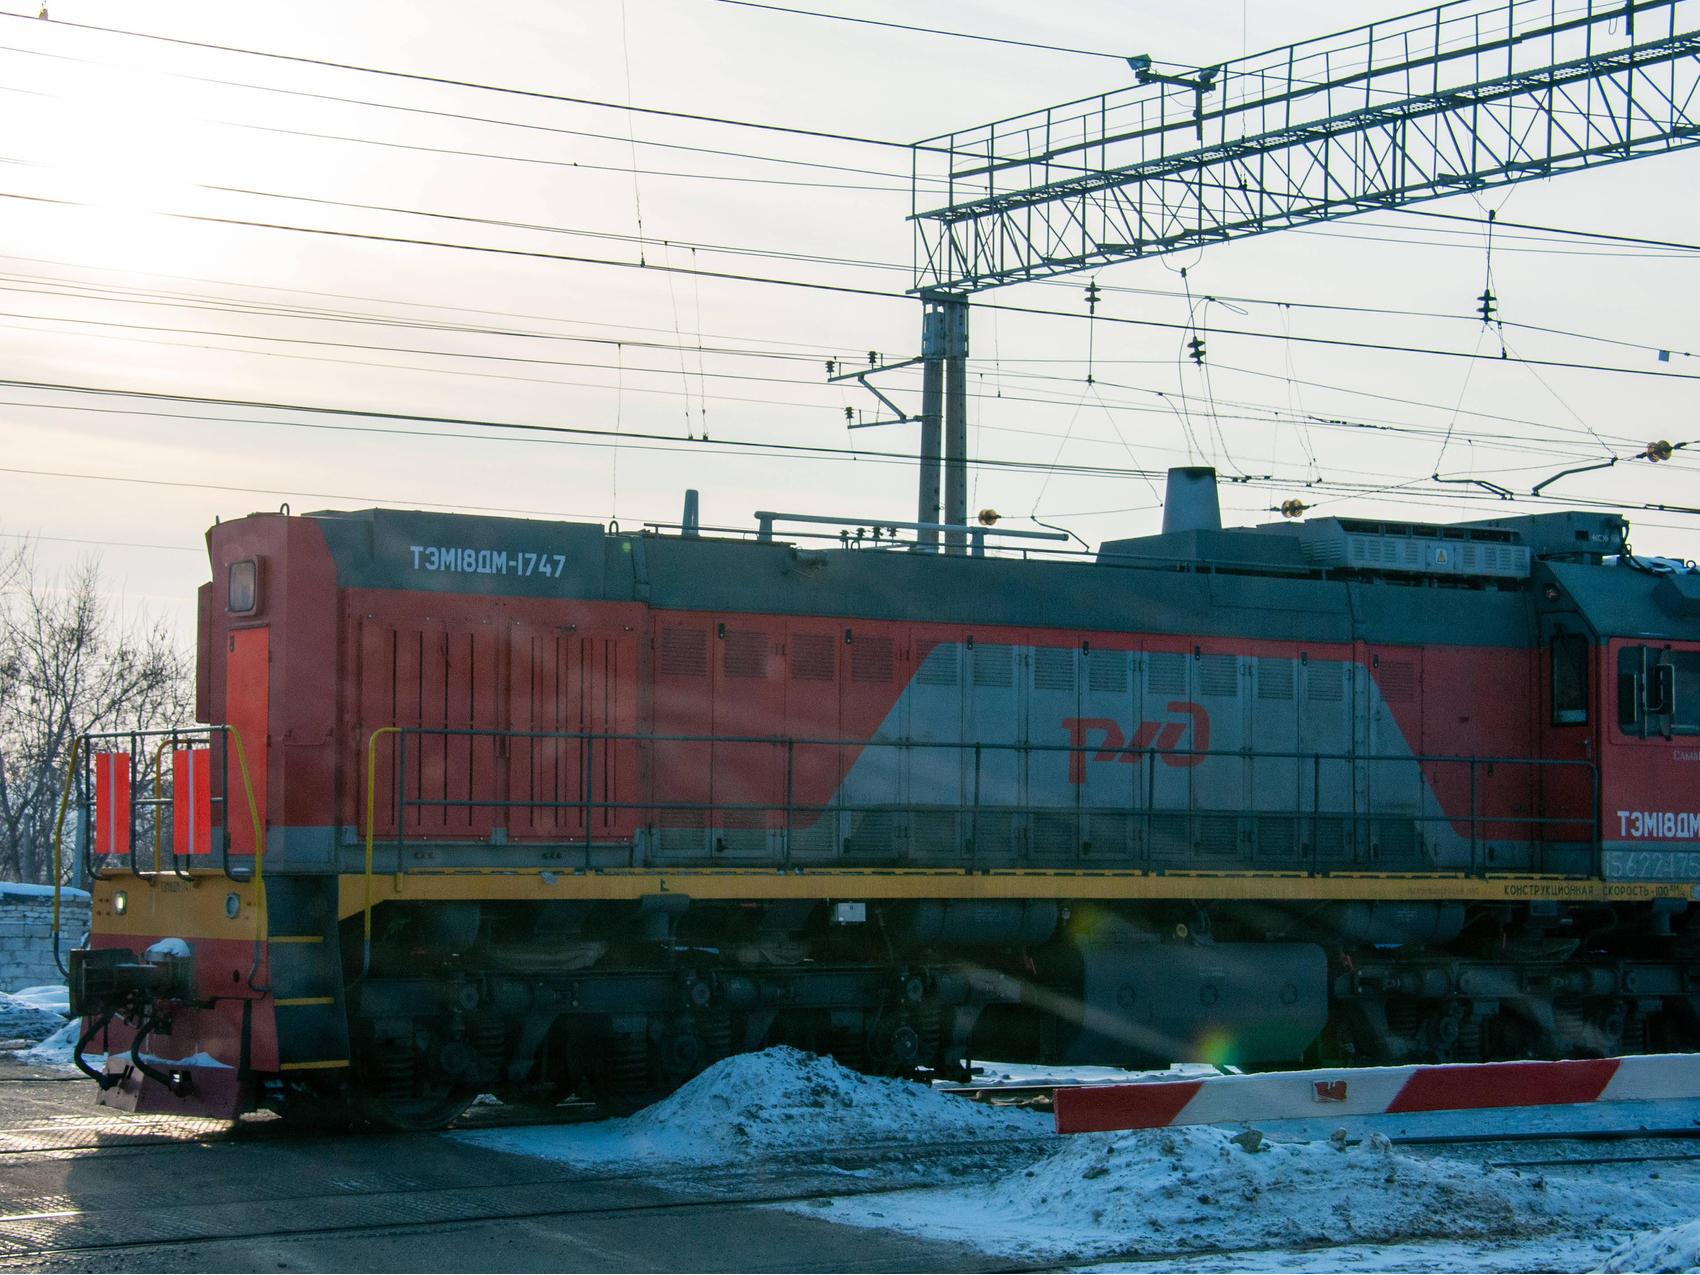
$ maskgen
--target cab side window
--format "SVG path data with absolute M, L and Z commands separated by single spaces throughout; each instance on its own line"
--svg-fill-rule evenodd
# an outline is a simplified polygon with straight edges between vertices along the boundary
M 1626 733 L 1645 737 L 1678 734 L 1700 734 L 1700 651 L 1677 651 L 1662 647 L 1639 646 L 1620 648 L 1617 665 L 1619 727 Z
M 1668 651 L 1663 654 L 1673 670 L 1674 702 L 1671 707 L 1672 728 L 1676 734 L 1700 734 L 1700 652 Z
M 1552 637 L 1550 653 L 1552 725 L 1585 724 L 1588 719 L 1588 641 L 1582 634 L 1560 634 Z

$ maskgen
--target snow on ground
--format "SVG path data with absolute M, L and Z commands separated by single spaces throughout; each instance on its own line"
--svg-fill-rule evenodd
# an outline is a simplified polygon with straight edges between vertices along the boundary
M 1604 1256 L 1600 1233 L 1673 1222 L 1700 1212 L 1700 1176 L 1690 1174 L 1677 1190 L 1646 1183 L 1660 1165 L 1614 1175 L 1497 1169 L 1479 1162 L 1400 1150 L 1378 1134 L 1353 1147 L 1331 1141 L 1279 1143 L 1227 1128 L 1197 1127 L 1067 1137 L 1039 1162 L 983 1184 L 839 1199 L 800 1207 L 829 1220 L 975 1245 L 1000 1258 L 1044 1262 L 1097 1262 L 1249 1249 L 1238 1268 L 1288 1271 L 1307 1245 L 1445 1240 L 1419 1263 L 1419 1269 L 1590 1269 Z M 1546 1241 L 1508 1265 L 1493 1266 L 1483 1256 L 1543 1236 Z M 1319 1270 L 1352 1268 L 1336 1254 L 1303 1266 Z M 1384 1259 L 1359 1252 L 1371 1269 L 1387 1269 Z
M 739 1163 L 757 1157 L 891 1143 L 928 1147 L 939 1142 L 1051 1136 L 1055 1126 L 1049 1115 L 987 1107 L 907 1081 L 866 1076 L 840 1066 L 836 1061 L 783 1046 L 721 1060 L 665 1099 L 629 1117 L 590 1125 L 533 1127 L 457 1133 L 452 1136 L 484 1147 L 581 1165 L 656 1164 L 704 1167 Z
M 839 1223 L 896 1231 L 975 1247 L 1000 1262 L 1223 1271 L 1509 1271 L 1618 1269 L 1676 1270 L 1700 1262 L 1700 1225 L 1665 1232 L 1700 1215 L 1700 1165 L 1657 1160 L 1606 1165 L 1495 1167 L 1493 1160 L 1551 1156 L 1553 1146 L 1404 1148 L 1371 1131 L 1359 1142 L 1205 1126 L 1058 1137 L 1050 1116 L 1010 1107 L 985 1107 L 910 1082 L 861 1076 L 824 1057 L 778 1048 L 722 1060 L 668 1098 L 629 1118 L 601 1123 L 459 1132 L 448 1136 L 479 1146 L 615 1172 L 642 1170 L 704 1172 L 703 1182 L 732 1170 L 771 1177 L 781 1164 L 832 1169 L 838 1152 L 895 1145 L 905 1152 L 853 1170 L 844 1194 L 773 1205 Z M 996 1150 L 971 1171 L 921 1153 L 965 1146 Z M 1612 1144 L 1626 1158 L 1664 1152 L 1670 1143 Z
M 1608 1256 L 1601 1270 L 1609 1272 L 1684 1272 L 1700 1270 L 1700 1219 L 1672 1227 L 1644 1233 L 1623 1244 Z
M 0 992 L 0 1040 L 13 1041 L 38 1042 L 52 1035 L 65 1025 L 65 1015 L 57 1009 L 45 1006 L 35 999 L 29 999 L 22 995 Z M 44 989 L 28 989 L 39 994 Z

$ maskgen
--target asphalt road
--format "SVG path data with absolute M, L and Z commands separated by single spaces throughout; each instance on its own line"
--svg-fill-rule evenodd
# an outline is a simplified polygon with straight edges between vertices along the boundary
M 836 1224 L 764 1206 L 776 1200 L 844 1192 L 845 1178 L 809 1164 L 743 1165 L 722 1174 L 672 1177 L 597 1175 L 540 1160 L 477 1148 L 443 1135 L 291 1136 L 272 1121 L 246 1122 L 235 1131 L 219 1124 L 129 1117 L 94 1106 L 92 1087 L 0 1060 L 0 1268 L 51 1271 L 722 1271 L 880 1271 L 988 1269 L 996 1260 L 960 1247 Z

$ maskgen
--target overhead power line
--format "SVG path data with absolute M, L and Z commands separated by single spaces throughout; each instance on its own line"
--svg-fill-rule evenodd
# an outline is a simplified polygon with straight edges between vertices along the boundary
M 92 23 L 54 20 L 48 24 L 51 28 L 89 31 L 178 47 L 230 54 L 289 64 L 349 72 L 402 81 L 485 92 L 518 98 L 598 109 L 621 111 L 650 116 L 907 151 L 914 149 L 912 143 L 721 116 L 585 98 L 536 90 L 364 65 L 195 40 Z M 0 13 L 0 18 L 26 22 L 39 29 L 39 20 L 26 14 Z
M 914 458 L 908 453 L 830 445 L 733 438 L 695 440 L 674 434 L 505 421 L 367 409 L 320 406 L 273 401 L 213 397 L 52 382 L 0 379 L 0 385 L 27 391 L 84 395 L 104 399 L 123 399 L 182 404 L 219 409 L 300 413 L 315 418 L 360 418 L 388 422 L 432 425 L 535 436 L 584 445 L 619 447 L 682 452 L 775 453 L 805 458 L 840 459 L 851 462 L 894 462 L 911 466 Z M 1151 477 L 1162 471 L 1083 465 L 1056 466 L 1060 472 L 1119 477 Z M 1050 467 L 1019 459 L 978 457 L 973 463 L 986 468 L 1025 471 Z M 299 422 L 266 421 L 253 423 L 293 425 Z M 416 437 L 432 436 L 416 430 L 407 432 Z M 184 419 L 205 419 L 204 414 Z
M 300 421 L 208 415 L 204 410 L 182 413 L 153 409 L 135 409 L 133 414 L 228 424 L 251 424 L 339 430 L 358 433 L 402 434 L 415 438 L 504 438 L 514 442 L 525 436 L 561 444 L 700 455 L 765 453 L 845 463 L 913 464 L 910 453 L 733 438 L 691 440 L 671 434 L 530 423 L 157 392 L 64 383 L 0 380 L 0 384 L 23 390 L 228 411 L 296 413 L 311 419 Z M 1116 479 L 1157 477 L 1166 471 L 1139 467 L 1051 463 L 979 455 L 969 463 L 988 470 L 1055 473 Z M 1259 487 L 1339 491 L 1380 490 L 1384 487 L 1263 474 L 1234 480 Z M 398 427 L 411 424 L 478 431 L 449 434 Z M 1589 501 L 1534 496 L 1536 502 L 1580 506 Z M 76 477 L 71 471 L 0 470 L 52 476 Z M 327 499 L 364 499 L 323 493 L 304 493 Z M 119 475 L 90 475 L 108 481 L 124 481 Z M 1435 496 L 1451 498 L 1459 493 L 1436 491 Z M 373 425 L 353 424 L 356 419 L 382 423 Z M 515 510 L 524 513 L 559 513 Z M 1602 507 L 1619 507 L 1608 501 Z
M 159 212 L 154 215 L 202 223 L 303 234 L 343 240 L 372 242 L 583 265 L 591 265 L 883 299 L 911 301 L 909 294 L 847 285 L 681 266 L 412 237 L 297 225 L 266 220 L 181 212 Z M 1294 335 L 1212 326 L 1213 335 L 1293 342 L 1421 356 L 1510 363 L 1653 379 L 1700 380 L 1700 374 L 1555 360 L 1503 358 L 1489 354 L 1308 335 Z M 1000 312 L 1085 320 L 1085 313 L 977 301 L 977 307 Z M 1120 325 L 1191 332 L 1191 324 L 1099 315 L 1097 320 Z M 0 198 L 64 207 L 89 207 L 87 201 L 0 191 Z M 401 209 L 381 209 L 388 212 L 478 223 L 486 219 Z M 356 208 L 375 207 L 338 201 L 314 201 Z M 570 234 L 569 229 L 535 227 Z M 290 200 L 302 197 L 279 195 L 274 197 Z
M 391 370 L 490 378 L 508 381 L 607 390 L 610 384 L 477 371 L 456 367 L 434 367 L 307 354 L 295 351 L 253 350 L 233 346 L 162 340 L 157 337 L 91 333 L 94 339 L 136 341 L 172 348 L 188 348 Z M 1266 404 L 1225 399 L 1216 401 L 1218 418 L 1248 424 L 1271 425 L 1294 422 L 1330 430 L 1375 432 L 1413 437 L 1439 437 L 1439 427 L 1289 412 Z M 1547 436 L 1526 436 L 1476 431 L 1461 432 L 1458 437 L 1480 447 L 1529 455 L 1529 444 L 1544 444 L 1550 464 L 1595 459 L 1595 449 L 1573 450 L 1574 445 L 1553 446 L 1549 431 L 1576 432 L 1568 427 L 1550 426 Z M 354 350 L 376 349 L 430 356 L 483 359 L 616 371 L 615 364 L 564 360 L 529 359 L 313 340 L 305 343 L 316 346 L 342 346 Z M 1035 394 L 968 392 L 970 400 L 1067 407 L 1071 400 Z M 818 387 L 819 382 L 800 378 L 705 371 L 698 375 L 725 381 Z M 1100 394 L 1098 404 L 1113 417 L 1119 413 L 1167 415 L 1168 407 L 1104 399 Z M 134 410 L 0 400 L 0 406 L 136 415 Z M 717 394 L 717 402 L 823 409 L 820 403 Z M 1191 400 L 1196 396 L 1103 380 L 1099 385 L 1165 400 Z M 980 429 L 993 433 L 1055 439 L 1053 431 L 995 425 L 983 421 Z M 677 390 L 626 384 L 625 392 L 677 397 Z M 1072 380 L 1039 374 L 1011 372 L 1011 379 L 1073 384 Z M 624 365 L 624 374 L 672 376 L 670 369 Z M 51 316 L 33 316 L 30 324 L 0 325 L 38 333 L 40 320 L 57 321 Z M 1113 447 L 1109 440 L 1082 438 L 1082 442 Z M 1621 436 L 1615 441 L 1626 446 L 1641 440 Z M 185 330 L 148 327 L 142 330 L 175 333 Z M 65 320 L 99 326 L 102 320 Z M 238 338 L 289 341 L 293 338 L 263 337 Z
M 1493 223 L 1496 232 L 1506 228 L 1536 231 L 1546 235 L 1568 236 L 1603 241 L 1692 252 L 1700 251 L 1700 244 L 1569 228 L 1554 227 L 1521 222 L 1508 221 L 1495 217 Z M 1467 223 L 1485 231 L 1489 221 L 1486 217 L 1447 213 L 1417 208 L 1391 209 L 1401 215 Z
M 895 30 L 1102 59 L 1125 63 L 1125 56 L 1101 51 L 903 23 L 758 2 L 754 0 L 719 0 L 720 3 L 755 9 Z
M 519 131 L 618 143 L 624 145 L 875 177 L 907 182 L 910 174 L 864 166 L 665 141 L 439 109 L 187 73 L 149 67 L 150 75 L 221 87 L 372 108 L 384 111 L 502 127 Z M 534 164 L 569 166 L 570 162 L 500 152 L 425 145 L 213 117 L 200 117 L 200 121 L 218 126 L 304 138 L 348 142 L 381 147 Z M 0 51 L 66 63 L 112 69 L 132 69 L 128 63 L 41 50 L 0 43 Z M 0 91 L 52 100 L 64 100 L 65 94 L 0 84 Z

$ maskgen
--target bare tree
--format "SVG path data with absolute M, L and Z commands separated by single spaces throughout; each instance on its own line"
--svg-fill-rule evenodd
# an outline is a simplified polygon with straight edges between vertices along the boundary
M 27 543 L 0 556 L 0 879 L 45 881 L 50 874 L 52 832 L 72 740 L 82 732 L 173 725 L 188 721 L 192 704 L 192 664 L 163 622 L 140 614 L 125 614 L 104 596 L 99 561 L 89 557 L 55 576 L 44 577 L 37 566 L 33 546 Z

